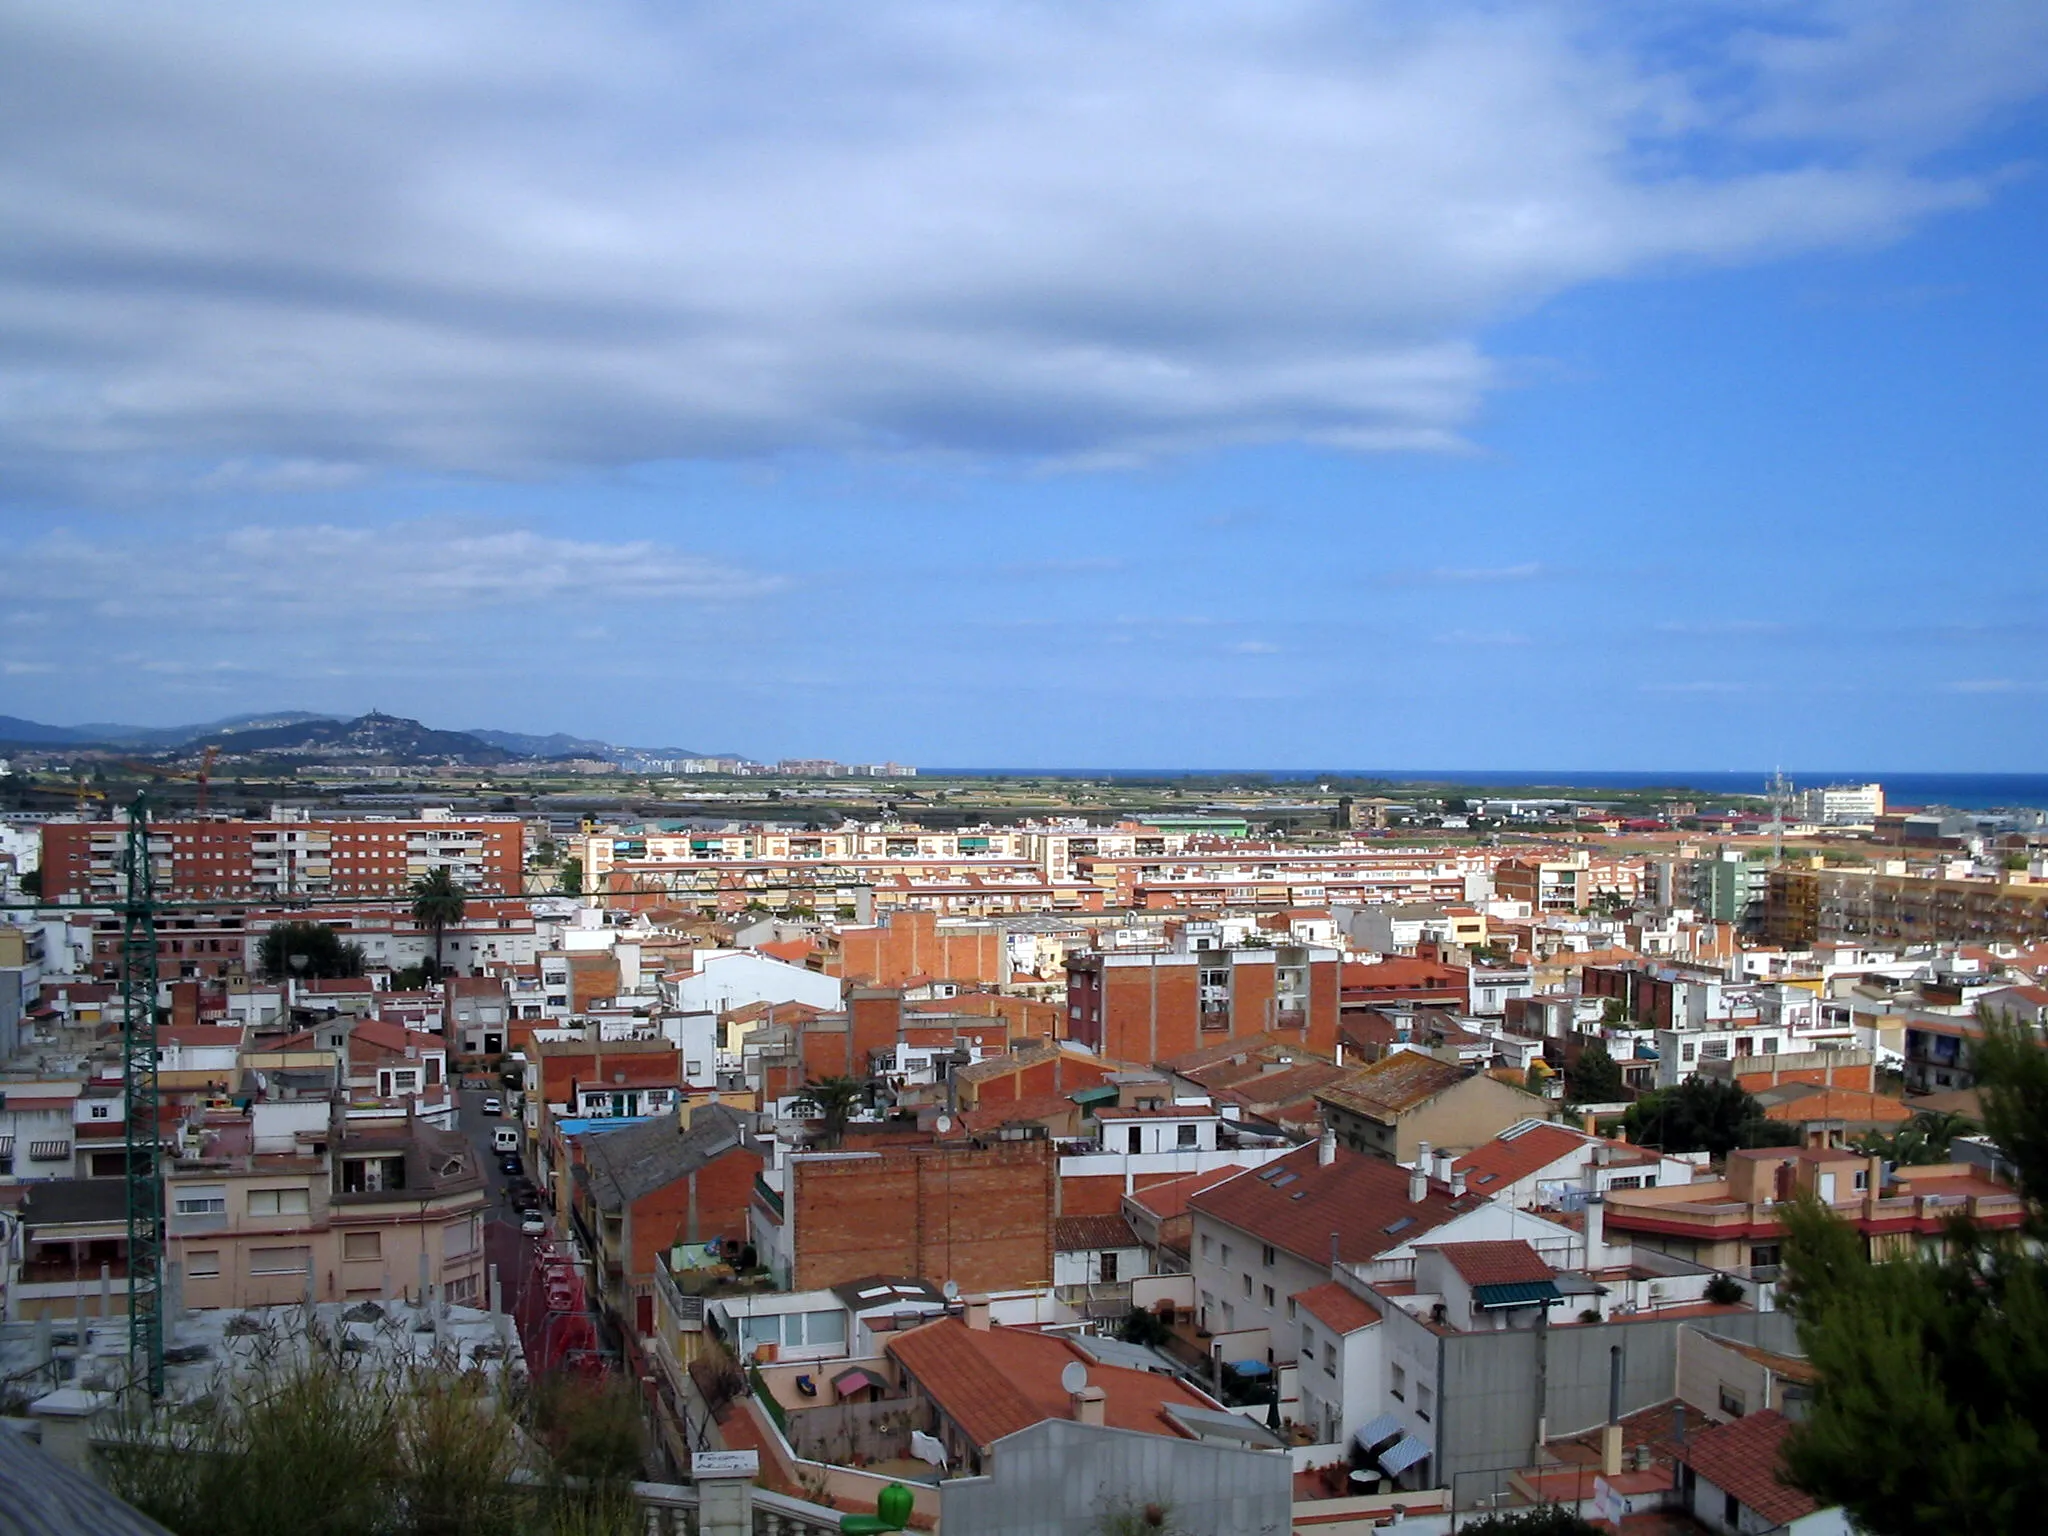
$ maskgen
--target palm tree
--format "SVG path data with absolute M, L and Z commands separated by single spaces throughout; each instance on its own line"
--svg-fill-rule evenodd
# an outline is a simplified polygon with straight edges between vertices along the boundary
M 466 911 L 466 890 L 453 876 L 448 866 L 440 865 L 414 881 L 410 889 L 412 900 L 411 912 L 415 921 L 431 929 L 434 936 L 434 965 L 437 978 L 444 970 L 442 953 L 444 932 L 449 923 L 461 923 Z
M 858 1078 L 842 1076 L 805 1081 L 797 1102 L 811 1104 L 823 1119 L 824 1125 L 819 1138 L 823 1145 L 834 1148 L 840 1143 L 853 1110 L 864 1101 L 867 1085 Z

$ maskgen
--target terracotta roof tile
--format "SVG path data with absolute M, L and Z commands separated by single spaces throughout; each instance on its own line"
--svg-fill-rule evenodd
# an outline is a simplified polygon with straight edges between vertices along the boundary
M 1425 1245 L 1443 1256 L 1469 1285 L 1505 1285 L 1554 1279 L 1555 1272 L 1525 1239 Z
M 1432 1098 L 1466 1078 L 1465 1069 L 1414 1051 L 1400 1051 L 1352 1073 L 1347 1080 L 1317 1092 L 1317 1099 L 1376 1120 L 1385 1121 Z
M 1055 1251 L 1071 1252 L 1107 1249 L 1135 1248 L 1141 1246 L 1127 1220 L 1120 1215 L 1055 1217 L 1052 1224 Z
M 1597 1139 L 1556 1124 L 1535 1124 L 1510 1136 L 1495 1137 L 1455 1160 L 1453 1168 L 1467 1172 L 1469 1188 L 1481 1193 L 1496 1193 L 1554 1163 Z
M 1678 1459 L 1691 1466 L 1696 1473 L 1774 1525 L 1782 1525 L 1815 1512 L 1820 1507 L 1811 1496 L 1780 1481 L 1782 1446 L 1792 1424 L 1776 1411 L 1764 1410 L 1697 1434 L 1675 1452 Z
M 1139 1188 L 1124 1197 L 1163 1222 L 1186 1214 L 1192 1196 L 1248 1172 L 1243 1167 L 1220 1167 L 1203 1172 Z
M 1382 1313 L 1337 1281 L 1331 1281 L 1298 1293 L 1293 1297 L 1298 1306 L 1340 1335 L 1347 1335 L 1380 1321 Z
M 1174 1377 L 1093 1362 L 1059 1337 L 1003 1326 L 973 1331 L 955 1318 L 944 1318 L 890 1338 L 886 1348 L 980 1447 L 1044 1420 L 1071 1417 L 1069 1395 L 1059 1380 L 1065 1366 L 1077 1360 L 1086 1365 L 1089 1384 L 1105 1391 L 1105 1423 L 1110 1427 L 1184 1438 L 1165 1416 L 1167 1407 L 1214 1411 L 1212 1405 Z
M 1364 1262 L 1406 1242 L 1483 1203 L 1483 1198 L 1471 1195 L 1456 1200 L 1434 1185 L 1418 1203 L 1409 1200 L 1410 1173 L 1395 1163 L 1339 1147 L 1332 1164 L 1320 1164 L 1318 1146 L 1310 1145 L 1289 1153 L 1256 1171 L 1195 1195 L 1188 1203 L 1193 1211 L 1214 1217 L 1316 1265 L 1329 1262 L 1332 1233 L 1338 1234 L 1338 1257 L 1344 1262 Z

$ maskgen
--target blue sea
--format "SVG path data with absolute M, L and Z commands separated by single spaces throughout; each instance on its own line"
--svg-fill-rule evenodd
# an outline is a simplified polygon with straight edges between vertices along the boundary
M 1675 770 L 1651 772 L 1619 772 L 1599 770 L 1537 770 L 1289 769 L 1191 770 L 1183 768 L 920 768 L 921 774 L 932 776 L 985 776 L 1125 780 L 1266 778 L 1277 784 L 1318 781 L 1334 777 L 1383 780 L 1398 784 L 1484 786 L 1530 791 L 1668 788 L 1709 800 L 1724 796 L 1766 794 L 1770 771 Z M 1845 771 L 1786 771 L 1786 777 L 1799 789 L 1835 784 L 1877 782 L 1884 785 L 1888 805 L 1900 806 L 1940 805 L 1969 810 L 2048 807 L 2048 774 Z

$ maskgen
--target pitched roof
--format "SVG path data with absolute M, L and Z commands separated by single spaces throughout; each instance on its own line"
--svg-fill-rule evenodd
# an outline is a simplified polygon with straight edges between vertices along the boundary
M 1247 1169 L 1237 1166 L 1226 1166 L 1138 1188 L 1124 1197 L 1162 1221 L 1185 1215 L 1193 1196 L 1216 1185 L 1245 1174 Z
M 1454 1161 L 1453 1168 L 1467 1172 L 1468 1187 L 1478 1192 L 1496 1193 L 1598 1140 L 1566 1127 L 1549 1123 L 1537 1123 L 1514 1129 L 1478 1146 Z
M 1692 1467 L 1695 1473 L 1775 1525 L 1782 1525 L 1817 1511 L 1819 1505 L 1809 1495 L 1780 1481 L 1782 1446 L 1792 1424 L 1776 1411 L 1764 1410 L 1699 1433 L 1674 1450 L 1676 1458 Z
M 1317 1100 L 1377 1121 L 1389 1121 L 1462 1081 L 1468 1074 L 1463 1068 L 1414 1051 L 1396 1052 L 1351 1074 L 1345 1081 L 1316 1092 Z
M 1332 1233 L 1338 1236 L 1338 1257 L 1344 1262 L 1365 1262 L 1483 1204 L 1483 1197 L 1471 1195 L 1455 1199 L 1434 1184 L 1428 1187 L 1421 1202 L 1409 1200 L 1410 1173 L 1395 1163 L 1339 1147 L 1331 1164 L 1319 1163 L 1319 1146 L 1309 1145 L 1282 1156 L 1257 1171 L 1194 1195 L 1189 1208 L 1230 1224 L 1265 1242 L 1318 1265 L 1329 1262 Z
M 1298 1306 L 1341 1336 L 1350 1334 L 1380 1321 L 1382 1313 L 1337 1281 L 1329 1281 L 1296 1294 L 1294 1299 Z
M 956 1069 L 951 1075 L 956 1083 L 980 1083 L 1004 1077 L 1028 1067 L 1052 1062 L 1061 1055 L 1060 1047 L 1050 1042 L 1037 1042 L 1001 1055 L 989 1057 Z
M 1274 1053 L 1283 1051 L 1297 1057 L 1303 1055 L 1301 1045 L 1271 1033 L 1264 1032 L 1251 1036 L 1240 1036 L 1198 1047 L 1180 1055 L 1162 1060 L 1156 1064 L 1161 1070 L 1187 1075 L 1226 1063 L 1262 1060 Z
M 1218 1098 L 1254 1109 L 1310 1102 L 1318 1089 L 1341 1083 L 1352 1074 L 1353 1069 L 1321 1061 L 1307 1061 L 1276 1071 L 1255 1073 L 1214 1091 Z
M 1555 1272 L 1525 1239 L 1469 1242 L 1452 1242 L 1426 1246 L 1441 1254 L 1470 1286 L 1509 1285 L 1554 1279 Z
M 687 1127 L 682 1127 L 680 1112 L 585 1137 L 581 1147 L 593 1189 L 603 1210 L 618 1210 L 704 1166 L 725 1153 L 747 1145 L 748 1117 L 722 1103 L 698 1106 Z
M 1780 1122 L 1839 1121 L 1860 1124 L 1899 1124 L 1912 1119 L 1914 1111 L 1890 1096 L 1858 1090 L 1799 1083 L 1783 1083 L 1757 1091 L 1753 1096 L 1762 1105 L 1766 1118 Z
M 1213 1405 L 1173 1376 L 1097 1363 L 1057 1336 L 1000 1326 L 974 1331 L 956 1318 L 945 1318 L 893 1336 L 885 1347 L 979 1446 L 985 1447 L 1004 1436 L 1048 1419 L 1070 1419 L 1070 1396 L 1059 1379 L 1065 1366 L 1079 1360 L 1087 1369 L 1089 1384 L 1105 1391 L 1105 1423 L 1110 1427 L 1185 1438 L 1166 1416 L 1167 1408 L 1213 1411 Z
M 1133 1248 L 1142 1246 L 1127 1220 L 1120 1215 L 1057 1216 L 1052 1223 L 1055 1251 L 1064 1252 Z

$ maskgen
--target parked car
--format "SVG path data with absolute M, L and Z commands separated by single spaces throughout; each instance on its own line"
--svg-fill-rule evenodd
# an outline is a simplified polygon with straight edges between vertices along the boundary
M 501 1171 L 507 1174 L 516 1174 L 522 1171 L 522 1164 L 516 1156 L 507 1156 L 500 1159 Z
M 520 1233 L 527 1236 L 544 1236 L 548 1230 L 548 1223 L 539 1211 L 529 1211 L 524 1215 L 520 1225 Z
M 481 1111 L 484 1115 L 494 1117 L 499 1116 L 502 1112 L 502 1100 L 494 1095 L 483 1099 L 481 1105 Z

